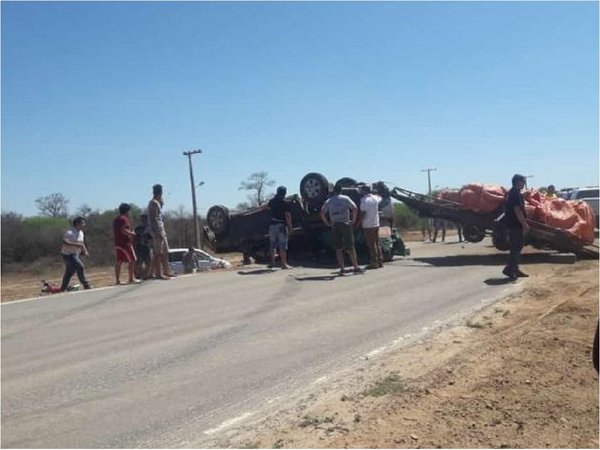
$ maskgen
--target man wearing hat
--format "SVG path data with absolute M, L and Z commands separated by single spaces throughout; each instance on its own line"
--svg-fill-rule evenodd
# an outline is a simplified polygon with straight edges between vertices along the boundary
M 291 269 L 287 262 L 287 254 L 288 236 L 292 230 L 291 210 L 289 205 L 285 200 L 287 190 L 285 186 L 278 186 L 275 197 L 268 202 L 268 207 L 270 208 L 272 215 L 270 220 L 269 231 L 270 249 L 272 266 L 275 266 L 276 251 L 279 251 L 281 266 L 284 269 Z
M 505 215 L 504 222 L 506 226 L 510 244 L 510 251 L 507 265 L 503 269 L 502 273 L 507 276 L 512 280 L 516 280 L 519 277 L 528 277 L 528 275 L 519 270 L 519 263 L 520 255 L 524 242 L 524 237 L 530 229 L 527 223 L 523 197 L 521 193 L 526 184 L 526 179 L 523 175 L 515 174 L 512 179 L 512 187 L 505 196 Z

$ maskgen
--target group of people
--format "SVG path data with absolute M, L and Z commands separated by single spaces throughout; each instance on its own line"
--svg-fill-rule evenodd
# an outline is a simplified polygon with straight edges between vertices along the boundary
M 354 241 L 354 228 L 361 224 L 370 256 L 370 262 L 365 269 L 377 269 L 383 267 L 383 256 L 379 241 L 379 219 L 378 206 L 381 201 L 381 197 L 372 192 L 368 185 L 361 188 L 363 195 L 359 206 L 348 196 L 342 194 L 342 186 L 338 184 L 334 186 L 333 194 L 323 205 L 320 212 L 320 217 L 323 222 L 332 229 L 332 241 L 335 252 L 340 274 L 345 274 L 344 252 L 348 254 L 355 273 L 360 273 L 364 270 L 359 266 Z M 269 235 L 271 259 L 271 265 L 275 267 L 278 253 L 282 269 L 290 269 L 287 259 L 288 241 L 289 235 L 292 231 L 292 220 L 289 204 L 284 200 L 287 190 L 285 186 L 279 186 L 275 197 L 268 202 L 272 215 L 269 227 Z
M 115 284 L 121 284 L 121 270 L 124 263 L 128 264 L 128 283 L 141 283 L 139 277 L 145 279 L 151 278 L 167 280 L 176 275 L 171 272 L 168 259 L 169 246 L 162 216 L 163 200 L 163 188 L 159 183 L 152 188 L 153 195 L 147 206 L 147 214 L 140 215 L 141 223 L 132 230 L 129 215 L 131 205 L 124 203 L 119 206 L 119 215 L 113 221 L 115 256 Z M 359 266 L 354 241 L 354 227 L 362 227 L 371 262 L 364 269 L 376 269 L 383 267 L 383 256 L 379 240 L 379 218 L 378 207 L 382 198 L 367 185 L 360 188 L 363 194 L 358 207 L 348 195 L 342 194 L 342 186 L 338 183 L 334 188 L 332 196 L 325 201 L 320 212 L 320 218 L 332 231 L 332 239 L 340 274 L 345 274 L 344 252 L 348 254 L 355 273 L 362 273 L 363 269 Z M 503 222 L 506 227 L 510 243 L 510 251 L 508 261 L 502 272 L 511 279 L 528 276 L 519 269 L 519 260 L 525 237 L 529 229 L 526 219 L 523 197 L 521 193 L 527 183 L 524 176 L 516 174 L 512 179 L 512 187 L 506 196 Z M 292 269 L 287 260 L 288 239 L 292 229 L 291 207 L 285 200 L 287 189 L 281 185 L 268 205 L 272 213 L 269 228 L 269 236 L 272 266 L 275 266 L 277 254 L 283 269 Z M 90 255 L 84 241 L 85 218 L 76 217 L 71 228 L 64 233 L 61 251 L 65 269 L 60 291 L 66 291 L 75 272 L 84 289 L 91 289 L 81 257 Z M 445 241 L 446 221 L 435 219 L 433 241 L 437 239 L 438 231 L 441 230 L 441 240 Z M 195 264 L 194 251 L 191 247 L 184 259 L 184 269 L 189 272 Z M 461 229 L 459 225 L 459 239 L 462 243 Z
M 334 186 L 333 194 L 323 205 L 320 212 L 320 219 L 332 229 L 332 239 L 340 274 L 344 274 L 344 252 L 348 254 L 355 273 L 363 272 L 363 269 L 359 266 L 354 242 L 354 228 L 360 224 L 363 230 L 371 262 L 364 269 L 377 269 L 383 267 L 383 259 L 379 239 L 379 221 L 378 206 L 382 199 L 367 186 L 361 188 L 363 194 L 359 207 L 347 196 L 342 194 L 342 186 L 338 184 Z M 507 263 L 501 272 L 512 280 L 529 276 L 519 269 L 520 256 L 529 227 L 527 221 L 522 192 L 526 185 L 526 176 L 515 174 L 511 181 L 512 186 L 506 195 L 503 221 L 506 228 L 510 244 L 510 250 Z M 292 230 L 291 212 L 285 201 L 286 187 L 280 186 L 277 190 L 277 195 L 268 204 L 273 214 L 269 230 L 272 265 L 275 265 L 276 251 L 280 254 L 282 268 L 287 269 L 291 267 L 287 264 L 287 247 L 288 235 Z M 446 220 L 435 218 L 432 242 L 436 242 L 439 230 L 441 232 L 441 241 L 445 242 Z M 456 224 L 458 232 L 459 242 L 463 241 L 461 224 Z
M 170 269 L 168 258 L 169 246 L 162 216 L 163 200 L 163 187 L 159 184 L 155 184 L 152 189 L 153 195 L 148 204 L 147 213 L 140 216 L 140 224 L 132 229 L 129 214 L 131 207 L 128 203 L 123 203 L 118 207 L 119 214 L 113 221 L 113 230 L 115 254 L 115 280 L 117 285 L 121 284 L 121 273 L 122 265 L 126 263 L 128 267 L 128 282 L 136 284 L 141 282 L 140 278 L 146 279 L 150 278 L 168 280 L 176 275 Z M 73 221 L 73 227 L 64 232 L 61 250 L 61 254 L 65 265 L 65 269 L 60 290 L 67 291 L 72 276 L 76 273 L 79 280 L 85 289 L 91 289 L 91 285 L 87 278 L 81 256 L 88 256 L 89 252 L 84 241 L 84 230 L 87 222 L 84 217 L 78 216 Z

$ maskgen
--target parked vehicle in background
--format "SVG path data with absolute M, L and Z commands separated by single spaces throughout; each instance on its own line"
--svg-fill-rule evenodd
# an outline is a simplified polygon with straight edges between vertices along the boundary
M 569 200 L 582 200 L 589 204 L 592 208 L 596 216 L 596 228 L 598 228 L 599 210 L 599 189 L 598 185 L 593 187 L 575 188 L 568 192 L 566 199 Z
M 193 249 L 198 258 L 198 269 L 200 271 L 213 269 L 228 268 L 231 266 L 231 262 L 218 258 L 217 258 L 202 250 L 198 249 Z M 188 248 L 175 248 L 169 250 L 169 263 L 171 271 L 178 273 L 183 273 L 183 255 L 188 252 Z

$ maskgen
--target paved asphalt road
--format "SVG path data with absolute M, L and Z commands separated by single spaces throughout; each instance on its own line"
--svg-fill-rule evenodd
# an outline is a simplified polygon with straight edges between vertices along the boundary
M 399 258 L 381 270 L 341 277 L 333 277 L 333 269 L 299 268 L 269 272 L 255 267 L 242 271 L 218 272 L 182 277 L 169 281 L 152 281 L 139 285 L 100 289 L 2 305 L 2 448 L 200 447 L 226 427 L 231 419 L 259 414 L 264 405 L 285 401 L 287 395 L 343 368 L 364 355 L 410 333 L 478 307 L 518 287 L 488 281 L 499 276 L 499 262 L 475 256 L 465 260 L 438 256 L 490 251 L 483 244 L 449 245 L 414 243 L 412 258 Z

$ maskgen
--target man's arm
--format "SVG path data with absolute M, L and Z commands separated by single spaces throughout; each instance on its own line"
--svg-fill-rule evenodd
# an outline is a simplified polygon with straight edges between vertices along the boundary
M 358 213 L 358 209 L 354 203 L 352 202 L 351 206 L 350 204 L 351 216 L 351 221 L 353 225 L 356 225 L 357 223 Z
M 285 219 L 287 226 L 289 232 L 291 233 L 292 229 L 292 222 L 291 213 L 286 211 L 285 214 Z
M 77 246 L 80 247 L 85 248 L 85 247 L 84 243 L 73 240 L 70 239 L 72 235 L 68 230 L 63 237 L 63 242 L 69 245 Z
M 523 233 L 527 233 L 529 229 L 529 226 L 523 213 L 521 206 L 515 206 L 514 209 L 515 214 L 517 218 L 521 224 L 523 228 Z
M 153 230 L 160 230 L 160 228 L 158 222 L 158 207 L 155 201 L 154 200 L 150 202 L 148 209 L 148 221 L 151 226 L 152 231 Z

